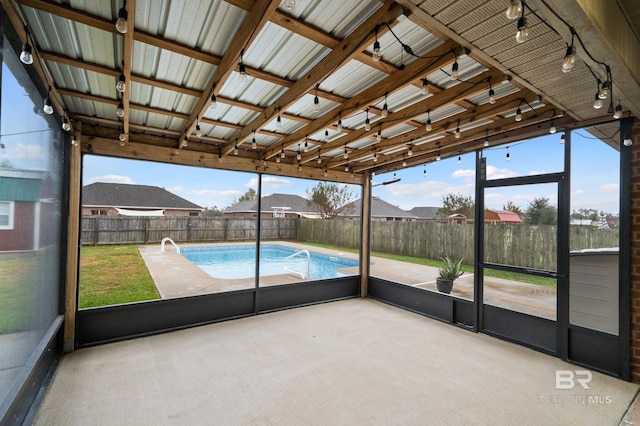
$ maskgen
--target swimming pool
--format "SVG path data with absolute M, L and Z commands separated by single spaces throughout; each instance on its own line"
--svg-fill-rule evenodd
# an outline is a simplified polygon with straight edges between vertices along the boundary
M 241 244 L 239 245 L 222 245 L 181 248 L 181 254 L 194 264 L 215 278 L 226 278 L 230 279 L 251 278 L 255 276 L 255 244 Z M 357 260 L 323 254 L 310 251 L 310 279 L 314 280 L 339 277 L 350 275 L 339 271 L 339 269 L 359 265 Z M 283 262 L 285 258 L 300 250 L 277 244 L 262 244 L 260 254 L 260 276 L 285 274 L 289 273 L 284 269 Z M 287 267 L 291 270 L 307 275 L 307 256 L 302 254 L 287 260 Z

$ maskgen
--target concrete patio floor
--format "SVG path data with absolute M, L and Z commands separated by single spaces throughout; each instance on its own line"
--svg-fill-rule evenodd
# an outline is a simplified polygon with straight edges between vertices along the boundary
M 618 425 L 640 421 L 635 412 L 627 411 L 638 391 L 638 386 L 595 372 L 587 390 L 579 386 L 569 390 L 556 390 L 556 371 L 581 369 L 548 355 L 480 334 L 476 334 L 372 300 L 358 298 L 277 312 L 79 350 L 63 357 L 34 422 L 38 425 L 149 425 L 172 424 L 259 425 L 422 425 L 426 424 L 557 425 Z

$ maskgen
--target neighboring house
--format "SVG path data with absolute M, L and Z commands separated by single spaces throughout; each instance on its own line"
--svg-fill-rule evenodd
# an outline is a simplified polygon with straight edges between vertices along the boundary
M 314 218 L 320 218 L 319 209 L 314 209 L 312 205 L 309 205 L 308 200 L 300 196 L 291 194 L 280 194 L 276 193 L 263 197 L 261 203 L 262 218 L 275 217 Z M 227 217 L 256 217 L 258 208 L 258 200 L 251 200 L 247 201 L 241 201 L 223 210 L 223 215 Z
M 484 222 L 488 224 L 521 224 L 522 221 L 518 214 L 510 211 L 505 210 L 485 209 L 484 216 Z
M 42 218 L 51 218 L 51 214 L 46 214 L 46 209 L 50 207 L 51 203 L 47 202 L 46 187 L 46 173 L 41 171 L 23 170 L 0 168 L 0 251 L 38 250 L 50 240 L 46 234 L 46 229 L 55 229 L 42 222 Z
M 417 217 L 419 221 L 435 221 L 437 218 L 437 213 L 440 207 L 432 207 L 426 206 L 424 207 L 415 207 L 408 211 L 411 214 Z
M 155 186 L 123 184 L 119 183 L 104 183 L 98 182 L 83 187 L 82 194 L 82 215 L 137 216 L 200 216 L 205 209 L 162 188 Z
M 414 215 L 374 196 L 371 203 L 371 220 L 390 221 L 416 221 L 418 218 Z M 343 212 L 338 216 L 359 219 L 361 210 L 361 200 L 359 199 L 344 206 Z

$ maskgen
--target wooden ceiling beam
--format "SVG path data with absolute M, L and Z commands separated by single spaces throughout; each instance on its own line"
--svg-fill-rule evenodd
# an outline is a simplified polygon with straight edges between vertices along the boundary
M 523 99 L 529 103 L 533 103 L 537 95 L 525 89 L 525 90 L 500 98 L 493 104 L 474 105 L 474 107 L 468 110 L 434 123 L 431 131 L 428 133 L 423 125 L 416 129 L 395 137 L 386 139 L 380 142 L 357 151 L 348 159 L 351 161 L 357 161 L 372 155 L 374 151 L 379 152 L 396 148 L 404 145 L 408 147 L 411 142 L 419 143 L 421 139 L 433 137 L 439 134 L 444 134 L 453 130 L 458 124 L 458 119 L 461 126 L 481 120 L 491 119 L 495 120 L 499 115 L 507 113 L 518 107 L 519 100 Z M 345 161 L 341 159 L 337 159 L 329 163 L 328 167 L 336 167 L 342 165 Z M 547 119 L 551 119 L 550 115 Z
M 432 51 L 428 56 L 435 56 L 435 59 L 417 59 L 406 66 L 404 70 L 395 72 L 383 80 L 368 88 L 323 116 L 315 119 L 312 124 L 286 137 L 282 142 L 287 147 L 294 145 L 304 138 L 308 134 L 312 134 L 336 123 L 340 117 L 345 118 L 354 113 L 365 109 L 383 97 L 385 93 L 392 93 L 410 84 L 422 75 L 430 73 L 455 60 L 454 56 L 446 54 L 456 45 L 452 42 L 447 42 Z M 277 150 L 271 150 L 266 153 L 268 158 L 276 154 Z M 359 131 L 354 129 L 354 133 Z
M 461 152 L 469 152 L 483 147 L 484 138 L 487 132 L 491 131 L 492 146 L 501 145 L 513 141 L 505 139 L 496 144 L 497 138 L 509 132 L 522 134 L 520 129 L 527 129 L 530 135 L 534 134 L 538 136 L 547 132 L 540 130 L 539 123 L 552 120 L 550 113 L 556 108 L 552 105 L 547 105 L 537 110 L 524 112 L 522 122 L 516 122 L 512 117 L 499 119 L 491 123 L 471 129 L 465 133 L 464 137 L 457 139 L 452 133 L 443 138 L 414 147 L 412 156 L 408 157 L 402 153 L 395 153 L 382 160 L 378 159 L 378 164 L 369 161 L 360 163 L 354 167 L 354 172 L 361 172 L 365 170 L 375 169 L 376 173 L 391 170 L 397 170 L 402 161 L 406 161 L 408 167 L 432 161 L 439 150 L 442 158 L 457 155 Z
M 279 0 L 257 0 L 245 18 L 240 29 L 236 34 L 230 44 L 214 74 L 203 91 L 203 94 L 195 106 L 180 137 L 181 140 L 190 135 L 193 131 L 195 127 L 197 117 L 203 116 L 207 109 L 211 104 L 211 95 L 218 95 L 220 90 L 235 68 L 236 63 L 244 51 L 244 48 L 251 45 L 278 6 Z
M 268 107 L 258 118 L 254 120 L 237 135 L 237 143 L 241 144 L 253 131 L 261 128 L 273 119 L 279 110 L 285 110 L 307 92 L 312 89 L 341 65 L 353 57 L 364 43 L 368 43 L 372 36 L 372 32 L 374 28 L 384 22 L 390 22 L 396 19 L 402 10 L 391 0 L 385 0 L 384 4 L 362 24 L 357 28 L 329 53 L 325 56 L 321 62 L 294 83 L 278 100 Z M 231 143 L 224 150 L 225 156 L 233 151 L 235 145 Z

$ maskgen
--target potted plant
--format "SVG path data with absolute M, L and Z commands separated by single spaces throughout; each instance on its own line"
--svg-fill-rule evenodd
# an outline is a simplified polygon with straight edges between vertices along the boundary
M 451 291 L 453 284 L 454 280 L 461 276 L 463 273 L 462 268 L 462 264 L 463 258 L 456 261 L 451 259 L 447 256 L 441 258 L 443 263 L 439 270 L 439 274 L 436 281 L 437 287 L 439 291 L 447 294 Z

